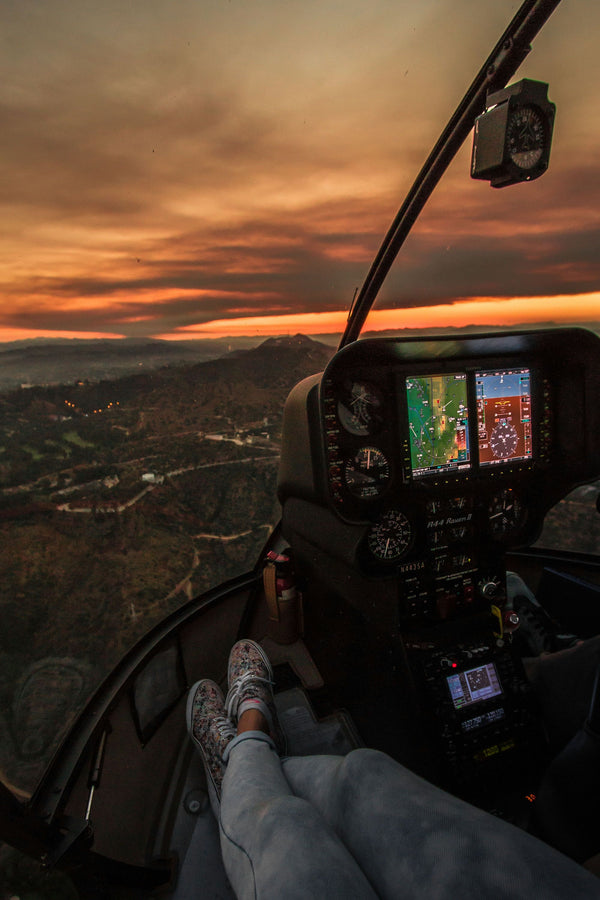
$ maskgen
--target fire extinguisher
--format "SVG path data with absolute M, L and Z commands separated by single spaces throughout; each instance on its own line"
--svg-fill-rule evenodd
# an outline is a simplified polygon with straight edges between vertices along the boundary
M 283 644 L 291 644 L 303 635 L 303 626 L 302 596 L 297 587 L 291 551 L 287 549 L 279 553 L 270 550 L 266 556 L 265 566 L 263 572 L 263 582 L 269 613 L 269 635 L 277 642 Z

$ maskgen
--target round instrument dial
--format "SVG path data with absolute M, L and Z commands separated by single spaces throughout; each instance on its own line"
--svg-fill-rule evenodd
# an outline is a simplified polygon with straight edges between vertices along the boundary
M 491 534 L 496 538 L 508 537 L 520 528 L 524 520 L 525 509 L 521 501 L 512 488 L 507 488 L 492 497 L 488 505 L 488 519 Z
M 531 105 L 526 105 L 514 109 L 509 115 L 506 133 L 506 147 L 510 158 L 515 165 L 521 169 L 532 169 L 539 162 L 546 147 L 546 124 L 545 119 L 538 107 Z
M 352 457 L 345 462 L 344 475 L 347 488 L 353 495 L 362 499 L 376 498 L 382 494 L 386 487 L 390 477 L 390 466 L 385 456 L 379 449 L 372 447 L 363 447 Z
M 337 410 L 340 422 L 346 431 L 353 435 L 364 436 L 372 434 L 379 429 L 380 421 L 380 410 L 382 403 L 382 399 L 378 390 L 366 382 L 352 381 L 344 386 L 343 394 L 338 401 Z
M 493 429 L 490 436 L 490 447 L 495 457 L 500 458 L 507 458 L 513 455 L 517 447 L 519 438 L 518 433 L 514 426 L 505 420 L 501 420 Z
M 412 543 L 412 529 L 408 518 L 399 510 L 391 509 L 382 515 L 378 522 L 371 527 L 367 540 L 369 549 L 373 556 L 379 560 L 391 562 L 396 560 L 406 553 Z

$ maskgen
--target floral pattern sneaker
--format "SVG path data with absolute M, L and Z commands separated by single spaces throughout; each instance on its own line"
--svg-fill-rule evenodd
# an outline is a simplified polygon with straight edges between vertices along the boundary
M 273 671 L 269 660 L 263 649 L 254 641 L 246 639 L 237 642 L 231 650 L 228 667 L 228 682 L 229 688 L 226 701 L 227 714 L 233 722 L 237 723 L 242 713 L 251 708 L 258 709 L 266 718 L 279 755 L 285 753 L 285 738 L 280 727 L 273 695 Z
M 222 691 L 216 683 L 208 679 L 203 679 L 195 684 L 189 691 L 186 714 L 188 732 L 200 752 L 204 763 L 210 800 L 215 813 L 220 803 L 222 783 L 225 769 L 223 755 L 227 746 L 236 734 L 236 729 L 227 715 Z

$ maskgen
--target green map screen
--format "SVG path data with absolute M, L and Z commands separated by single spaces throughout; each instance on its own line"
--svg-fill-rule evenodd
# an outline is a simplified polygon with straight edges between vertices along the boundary
M 447 471 L 470 468 L 470 458 L 468 424 L 467 382 L 465 373 L 406 377 L 406 388 L 412 473 L 414 477 Z

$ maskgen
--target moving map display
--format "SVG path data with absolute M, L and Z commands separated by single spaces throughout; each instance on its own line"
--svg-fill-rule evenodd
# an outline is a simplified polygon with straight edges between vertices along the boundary
M 531 374 L 528 368 L 509 369 L 479 372 L 475 374 L 479 444 L 479 460 L 481 467 L 510 461 L 527 460 L 532 458 L 531 391 Z
M 494 663 L 487 664 L 468 670 L 447 677 L 447 682 L 454 706 L 457 710 L 469 705 L 501 695 L 502 691 Z
M 412 473 L 414 477 L 455 469 L 468 469 L 470 465 L 468 422 L 467 383 L 466 373 L 457 373 L 406 377 L 406 389 Z

